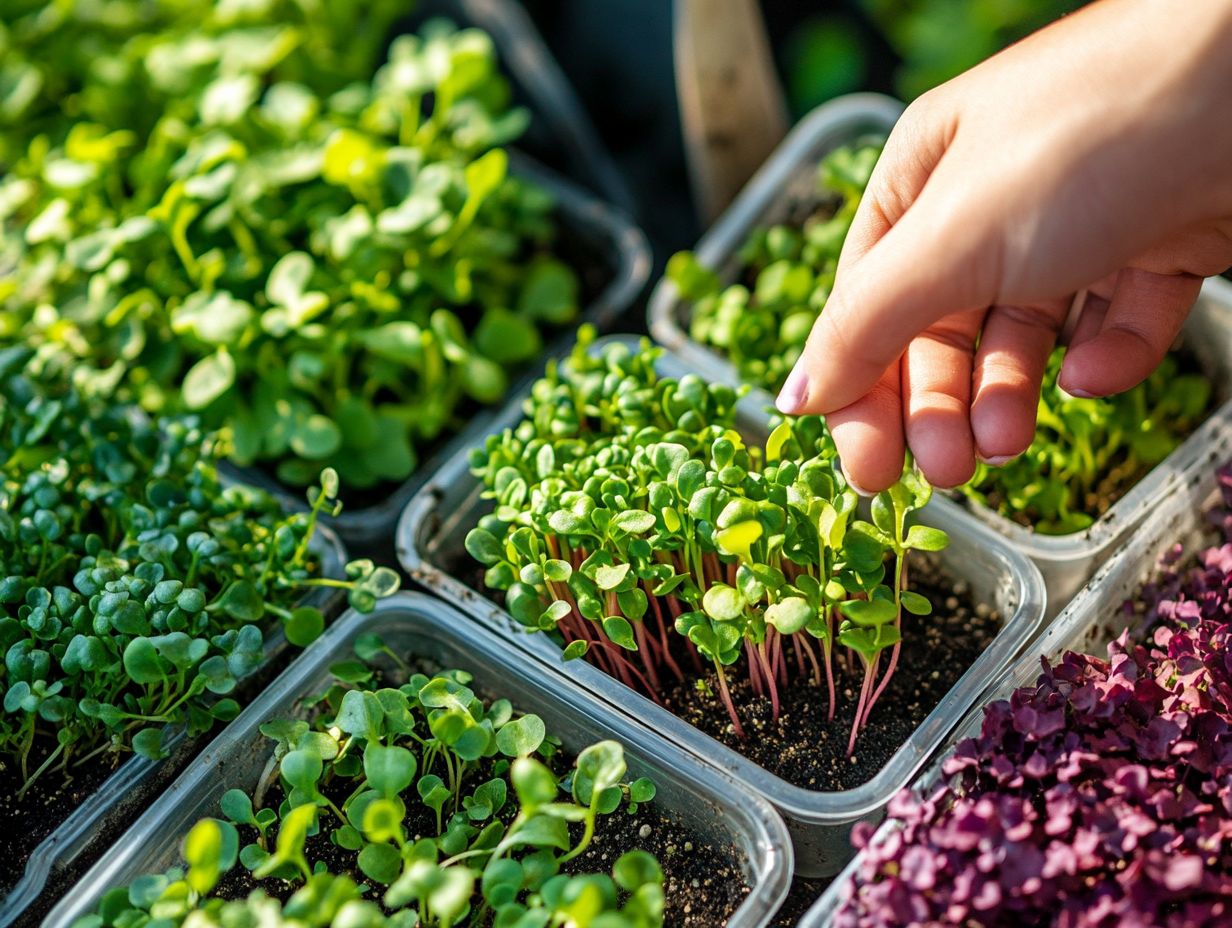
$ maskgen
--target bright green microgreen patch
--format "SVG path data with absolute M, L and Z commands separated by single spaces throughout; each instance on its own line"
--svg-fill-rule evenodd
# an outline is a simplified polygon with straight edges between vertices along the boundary
M 312 75 L 295 68 L 286 80 L 275 40 L 260 44 L 241 30 L 183 36 L 183 45 L 125 46 L 135 84 L 173 76 L 174 94 L 150 104 L 158 118 L 136 129 L 123 120 L 78 121 L 59 137 L 36 136 L 0 183 L 0 265 L 15 269 L 0 280 L 0 338 L 40 345 L 42 354 L 112 382 L 150 411 L 195 412 L 208 427 L 228 427 L 234 461 L 267 467 L 288 485 L 311 486 L 325 466 L 337 470 L 345 487 L 364 488 L 404 479 L 416 468 L 424 448 L 458 430 L 475 404 L 494 404 L 506 394 L 510 373 L 540 353 L 545 332 L 575 319 L 580 287 L 572 270 L 553 255 L 553 203 L 543 190 L 512 175 L 503 147 L 526 127 L 527 112 L 513 106 L 489 37 L 476 30 L 457 30 L 438 21 L 393 42 L 385 67 L 328 95 L 311 88 Z M 310 41 L 288 25 L 287 42 Z
M 614 677 L 658 699 L 668 684 L 712 667 L 736 734 L 744 735 L 727 679 L 728 668 L 739 663 L 756 693 L 769 695 L 777 715 L 780 689 L 799 666 L 828 685 L 831 718 L 836 708 L 831 657 L 836 646 L 847 648 L 866 670 L 851 735 L 852 745 L 896 667 L 906 613 L 927 614 L 928 600 L 908 589 L 907 556 L 911 550 L 936 551 L 946 545 L 945 533 L 907 521 L 929 498 L 931 489 L 911 471 L 872 502 L 871 522 L 857 518 L 857 495 L 846 483 L 821 419 L 808 416 L 780 422 L 763 444 L 749 444 L 736 428 L 734 390 L 695 377 L 660 378 L 653 369 L 657 353 L 646 343 L 637 352 L 617 343 L 595 352 L 585 331 L 572 355 L 534 385 L 521 424 L 489 439 L 471 461 L 495 507 L 466 537 L 466 550 L 486 567 L 485 584 L 504 593 L 508 610 L 527 629 L 558 634 L 567 660 L 585 655 Z
M 656 858 L 641 850 L 628 851 L 614 861 L 610 875 L 580 872 L 570 863 L 590 845 L 600 818 L 654 799 L 654 785 L 644 778 L 628 783 L 624 751 L 616 742 L 600 742 L 584 749 L 571 767 L 538 716 L 516 714 L 507 700 L 483 701 L 471 688 L 467 672 L 412 673 L 398 660 L 393 675 L 370 672 L 362 684 L 339 678 L 317 701 L 313 721 L 271 721 L 261 729 L 271 738 L 278 763 L 251 795 L 236 788 L 223 795 L 219 819 L 202 819 L 182 844 L 186 867 L 169 874 L 148 892 L 117 890 L 105 898 L 91 924 L 121 927 L 152 917 L 174 924 L 235 925 L 260 914 L 307 919 L 307 925 L 440 926 L 654 928 L 663 922 L 663 875 Z M 284 880 L 297 888 L 282 907 L 259 889 L 240 902 L 212 895 L 220 877 L 238 862 L 258 879 Z M 323 841 L 331 843 L 330 861 L 345 860 L 345 871 L 317 857 Z M 360 661 L 377 653 L 373 640 L 357 643 Z
M 1177 358 L 1167 357 L 1154 374 L 1137 387 L 1116 396 L 1088 399 L 1069 396 L 1057 384 L 1064 350 L 1058 348 L 1049 359 L 1039 406 L 1035 440 L 1028 451 L 1001 468 L 979 464 L 972 480 L 959 492 L 1043 534 L 1070 534 L 1088 527 L 1192 432 L 1211 408 L 1211 384 L 1204 375 L 1182 373 Z M 800 354 L 810 331 L 830 294 L 843 242 L 880 150 L 875 144 L 836 149 L 820 163 L 817 208 L 805 217 L 754 230 L 738 256 L 737 282 L 727 286 L 688 251 L 673 256 L 666 273 L 688 306 L 690 338 L 724 355 L 746 382 L 777 393 Z
M 364 561 L 350 564 L 347 579 L 323 577 L 311 544 L 321 512 L 336 513 L 337 477 L 329 470 L 309 496 L 310 512 L 285 516 L 271 496 L 246 486 L 221 484 L 216 468 L 217 446 L 192 420 L 164 420 L 148 425 L 133 409 L 21 371 L 33 369 L 23 348 L 0 352 L 0 690 L 0 763 L 20 774 L 21 792 L 45 773 L 69 777 L 81 764 L 134 751 L 151 758 L 163 757 L 168 726 L 184 725 L 195 735 L 238 713 L 237 684 L 263 661 L 264 631 L 281 623 L 292 643 L 307 644 L 325 624 L 321 610 L 303 602 L 312 589 L 327 587 L 345 588 L 356 608 L 367 609 L 397 587 L 397 574 Z
M 1038 409 L 1036 435 L 1027 453 L 998 468 L 980 464 L 973 478 L 961 491 L 964 495 L 1044 534 L 1068 534 L 1086 529 L 1143 476 L 1183 442 L 1208 413 L 1212 397 L 1210 381 L 1202 374 L 1182 373 L 1177 358 L 1169 355 L 1143 383 L 1123 394 L 1093 399 L 1073 397 L 1058 386 L 1063 350 L 1056 350 L 1049 359 Z

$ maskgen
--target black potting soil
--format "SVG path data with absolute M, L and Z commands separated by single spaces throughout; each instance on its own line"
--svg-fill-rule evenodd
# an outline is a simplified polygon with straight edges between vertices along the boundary
M 678 716 L 792 784 L 811 790 L 836 791 L 855 787 L 874 777 L 995 637 L 1001 626 L 1001 616 L 986 604 L 975 604 L 967 583 L 947 581 L 935 565 L 922 557 L 912 560 L 911 588 L 930 599 L 935 613 L 926 617 L 907 616 L 904 620 L 904 643 L 896 672 L 874 708 L 868 725 L 861 733 L 850 757 L 846 750 L 862 681 L 858 662 L 846 663 L 836 650 L 834 665 L 837 703 L 834 719 L 828 719 L 828 692 L 824 680 L 819 687 L 810 676 L 796 674 L 788 686 L 780 687 L 781 711 L 774 719 L 770 697 L 755 695 L 740 662 L 727 672 L 732 695 L 746 737 L 739 738 L 719 697 L 714 673 L 705 676 L 706 687 L 701 690 L 691 678 L 666 691 L 664 703 Z
M 828 888 L 834 878 L 808 879 L 796 877 L 792 882 L 788 896 L 770 923 L 770 928 L 797 928 L 799 921 Z
M 652 802 L 641 805 L 633 816 L 623 809 L 599 818 L 590 846 L 564 868 L 570 873 L 610 873 L 614 862 L 627 850 L 641 849 L 653 853 L 663 868 L 666 905 L 665 925 L 681 928 L 714 928 L 725 923 L 749 892 L 739 856 L 734 847 L 711 844 Z M 357 866 L 357 853 L 333 845 L 325 828 L 305 842 L 305 855 L 310 864 L 323 861 L 334 875 L 349 875 L 359 883 L 368 882 Z M 241 899 L 258 886 L 271 896 L 285 900 L 302 884 L 275 879 L 256 880 L 238 864 L 221 879 L 213 895 L 228 899 Z M 403 825 L 409 839 L 440 834 L 434 812 L 419 803 L 408 803 L 408 816 Z M 349 779 L 323 784 L 322 793 L 341 806 L 356 784 Z M 254 805 L 276 809 L 283 798 L 282 787 L 276 780 Z M 486 761 L 466 776 L 471 787 L 492 777 Z M 558 771 L 572 767 L 573 759 L 559 754 L 551 764 Z M 429 674 L 441 668 L 412 661 L 412 669 Z M 499 816 L 507 824 L 517 811 L 511 801 Z M 242 843 L 256 839 L 256 829 L 241 828 Z M 574 843 L 582 836 L 582 825 L 575 824 L 570 827 Z M 497 695 L 475 687 L 486 700 Z M 336 824 L 325 812 L 322 824 Z M 447 805 L 443 819 L 447 822 L 450 810 Z M 270 843 L 277 842 L 272 831 Z
M 58 827 L 79 805 L 93 794 L 115 770 L 110 762 L 84 764 L 67 782 L 59 771 L 49 771 L 36 780 L 19 800 L 18 793 L 24 781 L 20 770 L 0 762 L 0 850 L 0 891 L 11 889 L 21 878 L 32 851 Z M 37 752 L 37 744 L 31 758 L 31 770 L 35 769 L 46 754 Z

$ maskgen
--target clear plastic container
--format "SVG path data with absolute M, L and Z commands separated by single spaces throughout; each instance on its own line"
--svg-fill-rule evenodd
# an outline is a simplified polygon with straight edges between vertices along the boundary
M 568 750 L 576 751 L 595 741 L 614 738 L 626 747 L 631 776 L 649 776 L 658 787 L 654 802 L 711 842 L 736 848 L 742 857 L 751 892 L 727 924 L 732 928 L 764 927 L 787 894 L 793 858 L 785 826 L 767 803 L 748 793 L 724 775 L 591 696 L 557 672 L 540 667 L 528 677 L 524 656 L 500 637 L 468 621 L 459 611 L 424 594 L 402 593 L 381 602 L 370 616 L 349 612 L 296 660 L 239 718 L 232 722 L 89 872 L 49 915 L 44 928 L 68 928 L 76 918 L 91 911 L 107 888 L 128 884 L 141 874 L 161 872 L 180 862 L 179 845 L 191 824 L 203 816 L 217 815 L 219 798 L 228 788 L 253 788 L 272 754 L 272 745 L 258 728 L 267 719 L 296 715 L 300 697 L 322 691 L 328 684 L 330 664 L 350 655 L 353 641 L 361 634 L 378 633 L 396 653 L 475 673 L 477 687 L 509 699 L 519 710 L 537 713 Z
M 1160 558 L 1180 541 L 1190 557 L 1215 540 L 1204 514 L 1219 500 L 1213 469 L 1229 460 L 1229 453 L 1210 449 L 1177 478 L 1169 496 L 1161 499 L 1128 541 L 1106 563 L 1051 624 L 1041 638 L 999 676 L 983 703 L 1008 698 L 1016 688 L 1033 685 L 1039 676 L 1041 656 L 1054 663 L 1067 651 L 1104 655 L 1108 644 L 1128 628 L 1133 637 L 1147 631 L 1134 625 L 1139 617 L 1128 615 L 1120 608 L 1156 573 Z M 800 923 L 801 928 L 825 928 L 846 898 L 861 858 L 856 857 Z M 954 742 L 978 735 L 983 719 L 982 705 L 969 712 L 947 746 L 912 787 L 926 792 L 942 780 L 942 760 Z M 1217 428 L 1218 447 L 1226 449 L 1232 437 L 1232 425 L 1225 421 Z M 883 824 L 872 840 L 882 842 L 897 825 L 892 819 Z
M 569 243 L 569 249 L 585 256 L 586 265 L 578 269 L 583 275 L 592 268 L 599 278 L 596 294 L 581 314 L 577 324 L 591 323 L 601 330 L 610 328 L 640 294 L 650 274 L 651 254 L 645 235 L 618 212 L 527 157 L 511 151 L 511 163 L 516 174 L 534 181 L 553 196 L 561 226 L 560 238 Z M 326 520 L 357 555 L 379 554 L 392 536 L 400 513 L 413 495 L 444 462 L 465 451 L 489 431 L 496 411 L 482 408 L 471 419 L 468 425 L 421 461 L 416 471 L 380 502 L 366 507 L 345 508 L 338 517 Z M 288 509 L 303 510 L 307 505 L 303 490 L 289 488 L 263 468 L 226 466 L 229 472 L 274 494 Z M 511 390 L 515 392 L 538 375 L 541 363 L 531 363 Z M 572 333 L 561 335 L 544 357 L 560 352 L 575 338 Z
M 955 578 L 968 581 L 976 598 L 995 606 L 1004 618 L 1004 626 L 993 642 L 873 780 L 847 791 L 816 792 L 790 784 L 685 722 L 660 705 L 629 688 L 586 661 L 560 662 L 560 648 L 545 635 L 526 634 L 502 609 L 455 574 L 474 566 L 462 546 L 466 534 L 491 505 L 480 498 L 481 484 L 469 471 L 465 452 L 447 462 L 409 504 L 398 526 L 398 559 L 413 578 L 547 664 L 696 755 L 714 763 L 779 808 L 792 831 L 798 873 L 809 877 L 833 875 L 852 854 L 846 837 L 855 821 L 878 818 L 885 803 L 914 776 L 994 678 L 1039 631 L 1045 590 L 1039 573 L 1030 561 L 985 527 L 949 508 L 927 507 L 921 521 L 949 532 L 952 544 L 940 557 L 945 568 Z M 741 428 L 751 437 L 765 437 L 768 415 L 765 406 L 753 395 L 744 398 L 738 409 Z M 514 398 L 491 428 L 496 433 L 521 420 L 524 394 Z M 690 369 L 689 362 L 667 353 L 658 365 L 663 376 L 679 376 Z M 596 344 L 596 352 L 608 341 L 620 339 L 636 348 L 636 337 L 613 336 Z
M 148 804 L 210 736 L 188 739 L 182 728 L 169 736 L 170 756 L 159 762 L 134 755 L 123 763 L 107 779 L 31 852 L 20 879 L 0 898 L 0 928 L 14 923 L 35 906 L 66 890 L 92 856 L 119 836 L 135 814 Z M 323 576 L 343 579 L 346 550 L 333 531 L 321 525 L 311 547 L 321 560 Z M 263 662 L 248 679 L 256 683 L 289 649 L 280 624 L 266 636 Z M 329 615 L 341 603 L 341 591 L 321 588 L 306 597 L 303 603 L 318 606 Z
M 1182 345 L 1194 354 L 1214 385 L 1217 407 L 1207 422 L 1085 531 L 1063 536 L 1041 535 L 989 509 L 964 499 L 937 499 L 938 509 L 950 508 L 982 522 L 1033 560 L 1042 571 L 1048 591 L 1047 617 L 1055 616 L 1149 511 L 1154 500 L 1170 493 L 1187 464 L 1209 447 L 1217 428 L 1216 419 L 1232 417 L 1232 284 L 1218 278 L 1208 281 L 1182 332 Z M 738 272 L 736 255 L 754 227 L 784 220 L 802 204 L 816 201 L 816 165 L 827 152 L 872 133 L 888 134 L 903 107 L 889 98 L 859 94 L 840 98 L 815 109 L 789 136 L 695 248 L 699 261 L 729 280 Z M 655 339 L 675 352 L 696 370 L 717 381 L 734 384 L 741 382 L 736 369 L 718 353 L 693 341 L 688 335 L 689 312 L 672 283 L 664 278 L 653 289 L 648 308 L 649 328 Z M 773 403 L 769 393 L 757 389 L 756 394 L 767 404 Z

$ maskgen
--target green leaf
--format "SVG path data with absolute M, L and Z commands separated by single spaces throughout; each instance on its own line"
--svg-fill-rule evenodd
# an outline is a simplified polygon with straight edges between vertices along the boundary
M 703 609 L 708 617 L 716 621 L 723 622 L 734 622 L 742 616 L 747 605 L 743 597 L 737 589 L 723 584 L 714 584 L 706 592 L 703 598 Z
M 804 599 L 797 597 L 788 597 L 772 605 L 768 606 L 765 612 L 765 619 L 767 623 L 773 626 L 781 633 L 785 635 L 791 635 L 800 631 L 811 621 L 816 617 L 816 610 Z
M 923 616 L 928 615 L 932 612 L 932 606 L 929 600 L 925 597 L 912 591 L 907 590 L 902 592 L 900 596 L 903 607 L 909 612 L 915 615 Z
M 389 885 L 397 880 L 402 868 L 402 861 L 398 849 L 388 844 L 366 844 L 358 856 L 358 867 L 364 875 L 378 884 Z
M 882 598 L 874 598 L 870 600 L 850 600 L 839 604 L 839 611 L 858 625 L 868 627 L 883 625 L 894 620 L 898 614 L 893 602 Z
M 628 620 L 621 616 L 608 616 L 603 619 L 602 624 L 606 637 L 615 644 L 626 650 L 636 651 L 637 647 L 632 628 Z
M 324 628 L 324 616 L 318 608 L 304 606 L 296 608 L 284 625 L 284 632 L 289 642 L 298 647 L 306 647 L 320 636 Z
M 193 365 L 184 376 L 181 389 L 181 394 L 188 409 L 195 410 L 203 409 L 228 392 L 236 382 L 236 364 L 226 347 L 219 347 L 214 353 L 206 356 Z
M 944 549 L 948 546 L 949 540 L 945 532 L 941 530 L 921 525 L 914 525 L 909 529 L 905 541 L 906 547 L 914 550 L 933 551 L 939 551 Z
M 414 755 L 407 749 L 396 745 L 386 746 L 375 744 L 368 744 L 365 748 L 363 758 L 364 772 L 371 787 L 381 793 L 387 798 L 391 798 L 406 789 L 414 781 L 417 765 Z
M 546 729 L 541 719 L 534 715 L 525 715 L 507 723 L 498 730 L 496 736 L 496 744 L 499 751 L 507 757 L 520 757 L 532 754 L 540 747 L 546 736 Z

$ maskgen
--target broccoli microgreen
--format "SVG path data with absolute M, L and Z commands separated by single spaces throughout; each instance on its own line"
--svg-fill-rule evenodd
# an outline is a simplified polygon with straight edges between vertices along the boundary
M 516 714 L 507 700 L 483 701 L 471 688 L 467 672 L 410 673 L 400 660 L 394 672 L 406 681 L 399 685 L 371 667 L 363 683 L 340 677 L 317 701 L 314 719 L 270 721 L 261 729 L 271 738 L 277 764 L 251 794 L 234 788 L 221 797 L 221 819 L 203 818 L 187 833 L 182 848 L 185 865 L 137 893 L 136 886 L 108 895 L 96 913 L 102 925 L 123 925 L 146 916 L 162 919 L 227 924 L 242 911 L 278 911 L 261 889 L 239 902 L 212 895 L 221 876 L 239 862 L 256 880 L 282 880 L 297 887 L 282 911 L 290 917 L 315 904 L 312 924 L 326 925 L 341 904 L 347 906 L 347 924 L 447 926 L 534 926 L 588 924 L 625 928 L 656 928 L 663 923 L 663 874 L 655 857 L 641 850 L 628 850 L 613 862 L 611 874 L 576 872 L 569 866 L 591 843 L 598 819 L 654 799 L 654 784 L 644 778 L 628 783 L 623 748 L 607 740 L 586 747 L 569 767 L 538 716 Z M 329 841 L 348 863 L 344 873 L 334 873 L 311 849 L 312 836 Z M 355 647 L 361 662 L 389 651 L 370 636 Z M 277 799 L 276 807 L 264 807 L 265 798 Z M 367 881 L 357 887 L 350 873 Z
M 281 622 L 290 641 L 303 645 L 320 633 L 325 618 L 318 608 L 302 603 L 309 589 L 323 585 L 345 587 L 355 608 L 367 609 L 397 587 L 397 574 L 366 562 L 352 563 L 348 580 L 324 578 L 310 545 L 320 513 L 336 512 L 337 476 L 326 470 L 305 514 L 284 515 L 270 495 L 246 486 L 221 484 L 215 465 L 220 446 L 192 420 L 145 421 L 131 408 L 68 386 L 49 374 L 40 378 L 14 371 L 30 367 L 25 350 L 0 352 L 0 563 L 0 688 L 4 691 L 0 728 L 0 759 L 21 774 L 20 798 L 48 770 L 67 777 L 92 759 L 133 751 L 155 759 L 164 755 L 167 726 L 184 724 L 193 735 L 236 716 L 236 685 L 263 661 L 264 630 Z
M 655 371 L 656 352 L 646 343 L 636 352 L 617 342 L 592 352 L 593 333 L 584 330 L 572 355 L 533 386 L 524 419 L 472 454 L 472 465 L 496 509 L 466 535 L 466 550 L 486 568 L 485 584 L 504 593 L 508 610 L 526 629 L 558 634 L 567 660 L 585 656 L 624 683 L 660 700 L 666 684 L 711 667 L 734 732 L 745 735 L 730 689 L 727 670 L 741 660 L 755 694 L 768 696 L 778 717 L 780 689 L 794 677 L 791 659 L 828 691 L 830 718 L 837 708 L 832 661 L 836 644 L 855 654 L 865 671 L 850 739 L 849 753 L 898 663 L 904 613 L 928 614 L 928 600 L 907 588 L 908 552 L 944 548 L 945 533 L 907 522 L 928 500 L 932 489 L 911 471 L 873 502 L 871 523 L 856 518 L 857 494 L 846 484 L 824 425 L 817 416 L 781 421 L 761 446 L 748 444 L 735 427 L 735 391 L 695 377 L 660 378 Z

